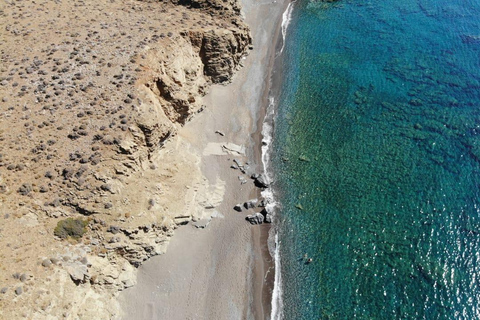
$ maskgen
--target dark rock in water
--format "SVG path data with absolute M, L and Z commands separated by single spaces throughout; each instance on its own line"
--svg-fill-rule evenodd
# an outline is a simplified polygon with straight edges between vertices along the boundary
M 234 206 L 234 210 L 238 211 L 239 212 L 243 211 L 242 210 L 242 205 L 240 204 L 238 204 Z
M 255 184 L 257 187 L 264 188 L 268 188 L 269 186 L 268 180 L 266 176 L 262 174 L 261 174 L 256 178 L 255 183 Z
M 264 221 L 264 216 L 260 213 L 254 213 L 256 214 L 246 216 L 246 220 L 248 221 L 253 225 L 262 224 Z
M 258 201 L 257 199 L 251 199 L 244 203 L 244 207 L 247 209 L 250 209 L 255 207 Z
M 461 37 L 463 43 L 470 44 L 480 44 L 480 36 L 478 35 L 474 35 L 462 34 Z

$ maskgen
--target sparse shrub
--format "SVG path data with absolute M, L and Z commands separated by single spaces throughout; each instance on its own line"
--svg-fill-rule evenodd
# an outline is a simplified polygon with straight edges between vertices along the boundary
M 68 218 L 58 222 L 56 227 L 54 230 L 54 235 L 60 238 L 65 239 L 69 237 L 77 240 L 81 238 L 86 231 L 86 227 L 88 224 L 87 220 Z

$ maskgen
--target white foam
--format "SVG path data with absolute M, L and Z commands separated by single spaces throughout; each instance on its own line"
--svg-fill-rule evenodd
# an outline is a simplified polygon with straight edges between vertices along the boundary
M 272 303 L 271 320 L 278 320 L 282 319 L 283 310 L 282 303 L 281 275 L 280 254 L 280 245 L 278 239 L 278 234 L 276 228 L 272 228 L 269 237 L 269 251 L 275 262 L 275 269 L 274 286 L 272 294 Z M 265 176 L 268 183 L 272 182 L 273 178 L 270 169 L 271 148 L 273 140 L 273 136 L 275 108 L 275 99 L 270 96 L 262 128 L 262 162 Z M 261 193 L 267 204 L 266 206 L 268 211 L 274 214 L 273 218 L 275 223 L 275 210 L 278 204 L 275 200 L 274 192 L 272 188 L 267 188 Z
M 282 39 L 283 43 L 279 53 L 282 53 L 285 45 L 286 35 L 288 27 L 291 21 L 291 18 L 293 10 L 293 6 L 296 1 L 292 1 L 287 7 L 285 11 L 282 16 L 282 25 L 281 23 Z
M 278 240 L 278 232 L 274 231 L 275 233 L 275 242 L 274 255 L 275 271 L 274 286 L 272 294 L 271 315 L 270 320 L 281 320 L 283 317 L 283 305 L 281 285 L 281 274 L 280 270 L 281 266 L 280 259 L 280 244 Z

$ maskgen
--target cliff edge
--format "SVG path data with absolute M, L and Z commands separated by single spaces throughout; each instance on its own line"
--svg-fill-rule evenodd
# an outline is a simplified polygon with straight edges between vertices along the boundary
M 178 130 L 205 108 L 201 101 L 211 84 L 229 82 L 251 47 L 250 31 L 243 21 L 237 0 L 159 1 L 103 0 L 64 1 L 60 0 L 6 1 L 0 6 L 1 51 L 0 82 L 0 249 L 0 317 L 7 319 L 108 319 L 119 317 L 115 296 L 118 291 L 135 284 L 136 267 L 151 256 L 163 253 L 176 227 L 189 221 L 210 218 L 223 197 L 224 183 L 219 180 L 212 184 L 202 174 L 199 167 L 200 158 L 185 141 L 176 137 Z

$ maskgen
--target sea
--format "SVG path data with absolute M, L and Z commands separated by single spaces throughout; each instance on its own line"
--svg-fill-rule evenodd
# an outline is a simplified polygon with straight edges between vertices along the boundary
M 263 163 L 272 186 L 263 193 L 275 215 L 270 240 L 276 268 L 271 319 L 480 319 L 480 0 L 341 0 L 330 2 L 315 0 L 298 0 L 289 5 L 282 23 L 283 43 L 276 54 L 275 69 L 282 74 L 277 89 L 272 91 L 263 130 Z

